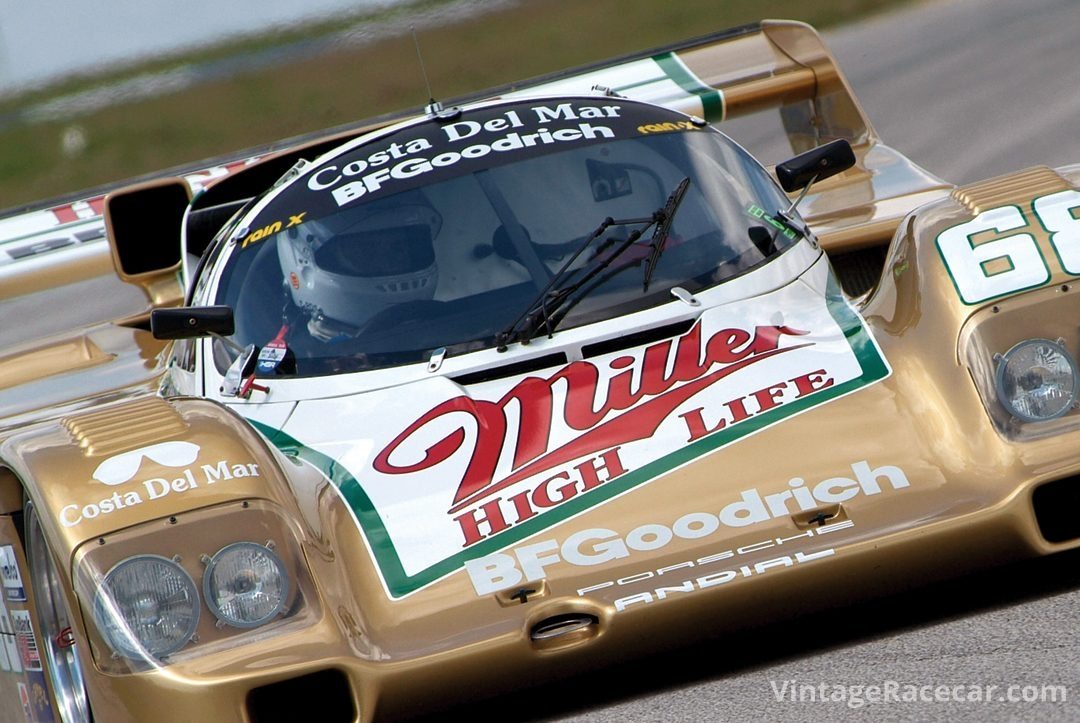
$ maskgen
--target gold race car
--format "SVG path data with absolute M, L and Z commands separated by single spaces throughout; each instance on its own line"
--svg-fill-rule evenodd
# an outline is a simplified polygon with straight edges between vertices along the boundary
M 805 24 L 769 21 L 290 143 L 283 148 L 0 218 L 0 342 L 0 721 L 293 721 L 318 700 L 320 721 L 390 719 L 590 667 L 905 582 L 1080 547 L 1077 278 L 1080 274 L 1080 168 L 1041 168 L 954 188 L 881 143 L 819 36 Z M 772 130 L 789 158 L 768 170 L 736 141 Z

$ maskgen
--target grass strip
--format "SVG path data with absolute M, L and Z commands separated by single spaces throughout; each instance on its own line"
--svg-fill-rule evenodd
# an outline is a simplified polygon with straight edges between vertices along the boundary
M 409 18 L 423 18 L 425 13 L 435 13 L 436 27 L 416 22 L 430 84 L 437 97 L 448 98 L 501 84 L 668 43 L 768 17 L 802 20 L 822 28 L 908 3 L 914 0 L 686 0 L 675 3 L 619 0 L 524 0 L 480 14 L 447 21 L 454 8 L 444 1 L 428 0 L 370 18 L 384 36 L 363 45 L 327 43 L 329 50 L 280 65 L 245 71 L 172 93 L 129 103 L 119 103 L 78 117 L 7 127 L 0 135 L 0 208 L 8 208 L 271 142 L 426 102 L 427 94 L 408 27 Z M 335 36 L 335 22 L 203 51 L 184 62 L 223 63 L 272 46 Z M 41 103 L 74 88 L 66 85 L 20 98 L 19 104 Z M 168 70 L 177 66 L 176 58 L 140 68 L 139 72 Z M 108 75 L 110 83 L 133 76 Z

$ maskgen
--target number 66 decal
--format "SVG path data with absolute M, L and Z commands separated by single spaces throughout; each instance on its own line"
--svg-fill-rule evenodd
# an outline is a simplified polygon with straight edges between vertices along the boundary
M 1003 233 L 1028 226 L 1028 220 L 1018 206 L 1005 206 L 985 211 L 970 221 L 947 229 L 937 237 L 937 247 L 963 302 L 970 305 L 1001 296 L 1041 286 L 1050 280 L 1052 274 L 1035 239 L 1030 233 L 1020 232 L 976 245 L 971 241 L 974 235 L 987 232 Z M 1080 211 L 1080 191 L 1068 190 L 1036 199 L 1032 204 L 1036 217 L 1049 233 L 1049 239 L 1064 270 L 1071 275 L 1080 275 L 1080 219 L 1074 213 Z

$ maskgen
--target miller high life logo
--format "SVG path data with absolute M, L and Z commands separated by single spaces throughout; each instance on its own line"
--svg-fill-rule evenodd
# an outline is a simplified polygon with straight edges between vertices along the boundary
M 599 366 L 589 361 L 575 361 L 547 378 L 527 376 L 496 401 L 475 400 L 465 395 L 450 399 L 427 412 L 396 437 L 375 459 L 374 469 L 385 474 L 413 474 L 436 469 L 466 445 L 466 434 L 462 425 L 423 450 L 418 463 L 395 465 L 393 455 L 419 437 L 427 426 L 448 415 L 470 417 L 476 431 L 468 450 L 469 460 L 448 512 L 460 526 L 463 546 L 468 546 L 627 472 L 619 451 L 624 444 L 649 439 L 681 404 L 717 382 L 772 357 L 804 348 L 814 342 L 780 347 L 781 336 L 800 337 L 809 332 L 782 326 L 760 326 L 752 330 L 725 327 L 703 340 L 700 322 L 678 340 L 666 340 L 646 347 L 641 356 L 621 355 L 606 362 L 614 376 L 604 380 Z M 835 382 L 822 367 L 725 401 L 707 422 L 700 406 L 679 415 L 685 424 L 687 443 L 780 405 L 790 391 L 796 400 Z M 552 429 L 558 424 L 581 434 L 564 444 L 553 447 Z M 511 472 L 500 478 L 497 465 L 504 456 L 512 457 Z M 537 481 L 514 495 L 504 494 L 513 484 L 530 479 Z
M 796 282 L 768 294 L 711 308 L 684 335 L 514 378 L 500 379 L 464 388 L 438 376 L 414 383 L 404 395 L 400 388 L 339 399 L 301 403 L 285 431 L 262 427 L 276 444 L 322 470 L 353 509 L 391 597 L 401 597 L 462 568 L 466 561 L 489 555 L 640 486 L 655 483 L 668 472 L 794 415 L 886 378 L 890 370 L 862 320 L 835 289 L 826 297 L 807 284 Z M 324 419 L 378 419 L 368 437 L 346 441 L 340 428 L 327 428 Z M 747 478 L 732 483 L 753 485 L 759 480 Z M 735 475 L 753 475 L 753 470 L 736 470 Z M 821 264 L 809 273 L 824 275 Z

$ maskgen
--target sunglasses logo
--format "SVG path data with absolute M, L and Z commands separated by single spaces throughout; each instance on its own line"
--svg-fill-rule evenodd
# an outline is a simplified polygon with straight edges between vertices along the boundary
M 185 467 L 194 463 L 200 453 L 200 447 L 194 443 L 179 441 L 169 441 L 133 450 L 108 458 L 98 466 L 92 475 L 95 480 L 110 486 L 122 484 L 134 478 L 140 469 L 144 457 L 160 465 L 168 467 Z

